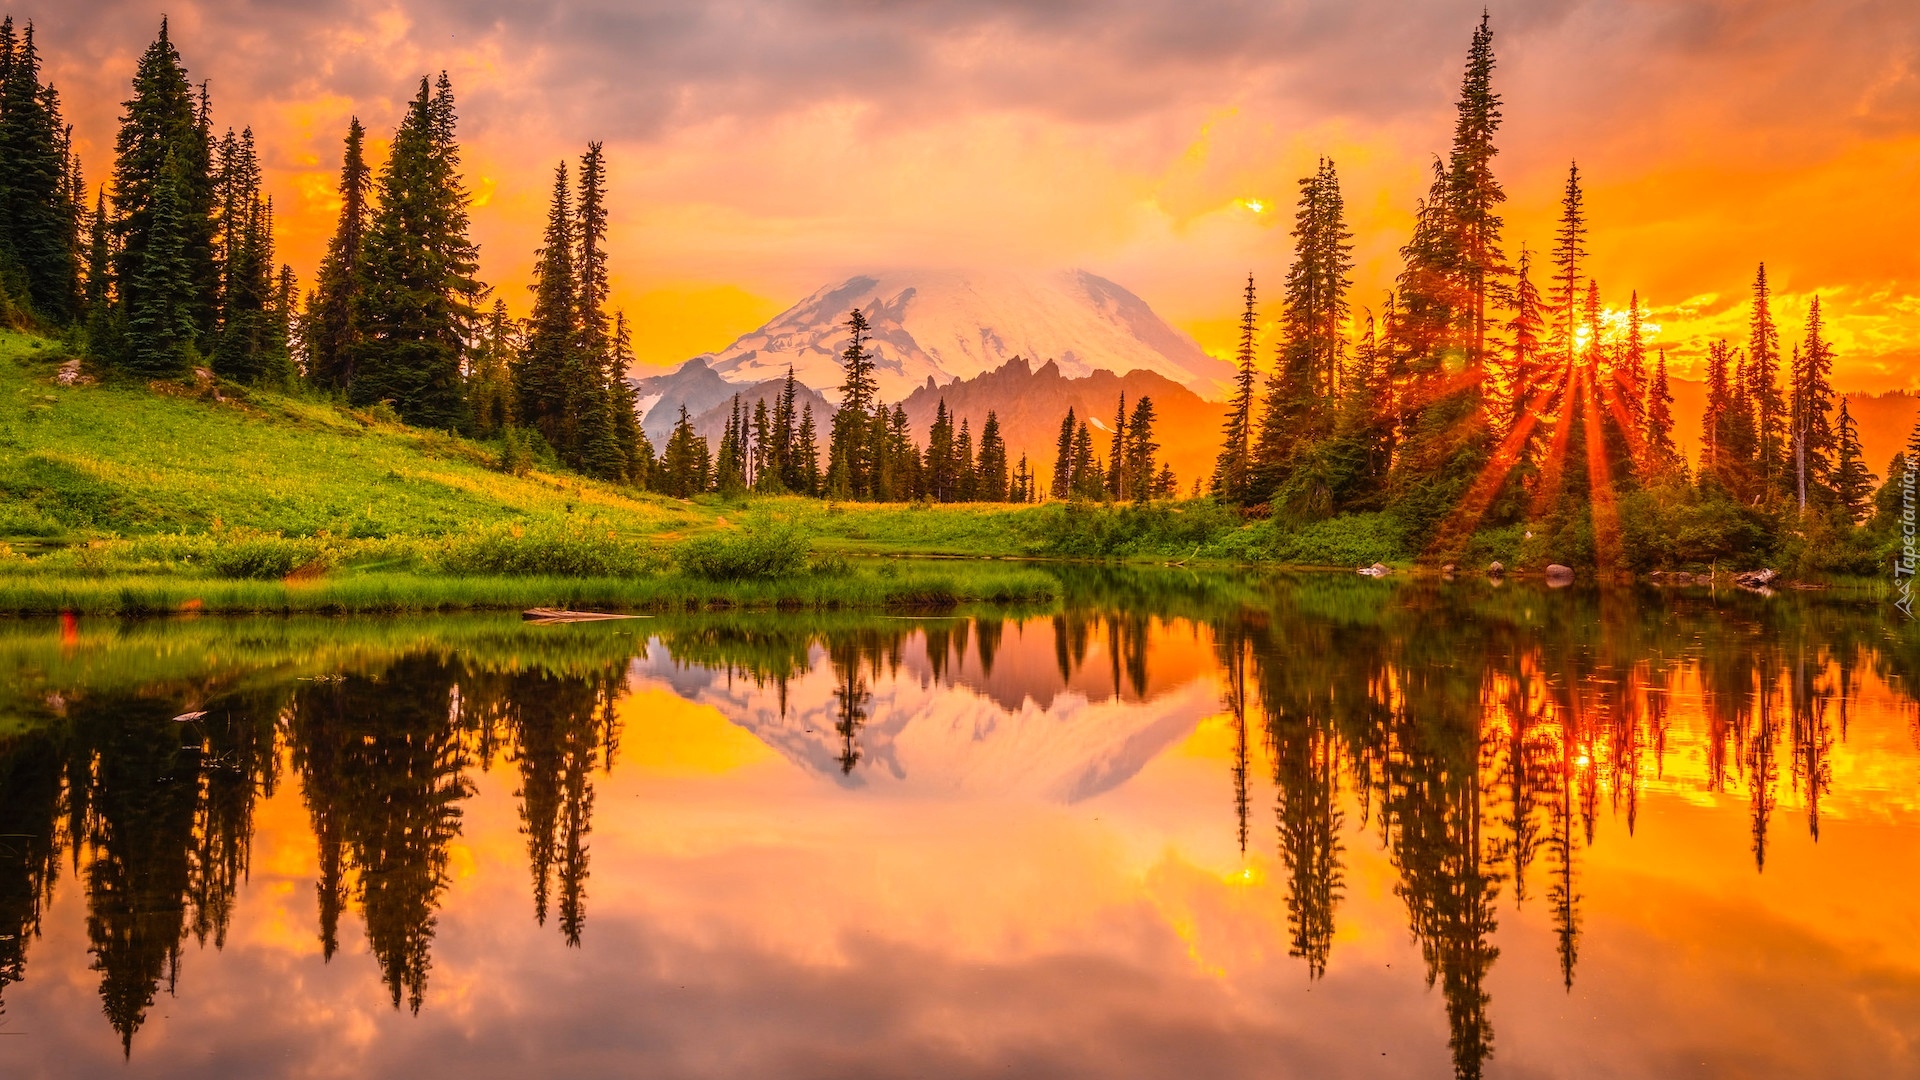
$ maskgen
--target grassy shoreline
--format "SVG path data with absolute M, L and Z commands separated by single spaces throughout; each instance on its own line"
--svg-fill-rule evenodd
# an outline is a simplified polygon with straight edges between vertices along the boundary
M 1044 604 L 1059 597 L 1057 581 L 1032 569 L 969 568 L 964 572 L 929 566 L 891 573 L 866 568 L 834 573 L 805 572 L 788 577 L 751 581 L 713 581 L 677 574 L 633 578 L 476 576 L 457 578 L 410 572 L 353 573 L 292 580 L 233 580 L 169 574 L 121 574 L 90 578 L 50 574 L 9 575 L 0 579 L 0 612 L 11 614 L 155 615 L 194 612 L 229 614 L 380 614 L 522 610 L 535 607 L 589 608 L 627 612 L 726 611 L 945 610 L 968 604 Z

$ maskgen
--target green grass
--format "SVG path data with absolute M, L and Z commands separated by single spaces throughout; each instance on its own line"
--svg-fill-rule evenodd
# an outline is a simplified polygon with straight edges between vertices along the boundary
M 115 384 L 62 387 L 53 378 L 64 353 L 56 342 L 0 331 L 0 538 L 53 538 L 202 532 L 236 527 L 301 536 L 446 536 L 484 527 L 578 524 L 628 537 L 653 537 L 713 525 L 716 511 L 563 474 L 536 470 L 522 477 L 498 470 L 498 447 L 407 428 L 332 404 L 283 394 L 219 385 L 219 395 L 188 386 Z

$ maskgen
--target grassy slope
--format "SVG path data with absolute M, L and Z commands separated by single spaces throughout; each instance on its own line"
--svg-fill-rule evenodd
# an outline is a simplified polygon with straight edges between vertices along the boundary
M 688 607 L 924 607 L 976 600 L 1043 601 L 1053 596 L 1053 582 L 1008 568 L 856 566 L 795 574 L 776 582 L 710 582 L 663 571 L 666 547 L 692 534 L 729 532 L 744 508 L 683 502 L 554 472 L 512 476 L 493 469 L 496 453 L 485 444 L 391 424 L 338 406 L 273 392 L 199 389 L 170 385 L 58 385 L 61 351 L 53 342 L 0 331 L 0 611 L 114 613 L 178 611 L 402 611 L 590 605 L 652 610 Z M 510 530 L 534 538 L 584 535 L 590 544 L 629 547 L 648 568 L 617 577 L 550 573 L 457 573 L 435 564 L 448 545 Z M 183 535 L 231 545 L 248 533 L 327 538 L 341 558 L 330 572 L 278 580 L 224 580 L 180 556 Z M 754 512 L 833 518 L 811 500 L 775 500 Z
M 669 537 L 713 523 L 713 512 L 563 474 L 535 472 L 521 478 L 494 471 L 490 449 L 468 441 L 381 423 L 338 407 L 260 391 L 218 403 L 187 389 L 169 387 L 161 394 L 140 386 L 58 386 L 52 344 L 0 331 L 0 538 L 203 533 L 217 524 L 298 535 L 441 536 L 484 525 L 584 522 L 632 537 Z

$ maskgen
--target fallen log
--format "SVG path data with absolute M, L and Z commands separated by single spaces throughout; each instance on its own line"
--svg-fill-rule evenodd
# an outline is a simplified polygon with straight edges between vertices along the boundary
M 632 619 L 645 618 L 646 616 L 618 613 L 579 611 L 564 609 L 534 608 L 523 611 L 523 620 L 538 625 Z

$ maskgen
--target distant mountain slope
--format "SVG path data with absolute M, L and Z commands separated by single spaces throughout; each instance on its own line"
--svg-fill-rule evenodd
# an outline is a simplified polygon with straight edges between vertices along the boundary
M 1105 457 L 1111 444 L 1110 431 L 1121 393 L 1125 392 L 1130 412 L 1141 396 L 1152 396 L 1156 411 L 1156 435 L 1163 460 L 1172 467 L 1184 494 L 1196 478 L 1210 477 L 1218 450 L 1224 406 L 1201 399 L 1187 388 L 1149 371 L 1132 371 L 1122 375 L 1100 370 L 1079 378 L 1067 378 L 1058 363 L 1050 360 L 1035 371 L 1024 358 L 1015 358 L 1000 367 L 969 380 L 936 387 L 930 380 L 907 397 L 904 403 L 912 430 L 922 443 L 942 399 L 956 416 L 969 419 L 976 441 L 989 409 L 995 411 L 1013 463 L 1025 452 L 1043 487 L 1051 481 L 1060 423 L 1069 408 L 1092 422 L 1096 452 Z
M 932 379 L 941 384 L 985 374 L 1016 356 L 1053 358 L 1070 378 L 1098 371 L 1151 371 L 1204 397 L 1223 397 L 1233 371 L 1160 319 L 1144 301 L 1117 284 L 1082 270 L 1050 273 L 921 271 L 863 275 L 823 288 L 722 351 L 702 357 L 720 377 L 743 385 L 783 377 L 790 364 L 804 383 L 835 399 L 843 376 L 840 355 L 849 338 L 844 325 L 850 311 L 859 307 L 873 324 L 872 341 L 881 396 L 894 401 Z

